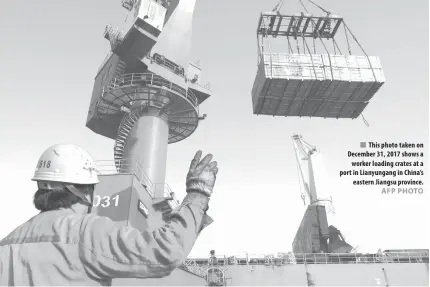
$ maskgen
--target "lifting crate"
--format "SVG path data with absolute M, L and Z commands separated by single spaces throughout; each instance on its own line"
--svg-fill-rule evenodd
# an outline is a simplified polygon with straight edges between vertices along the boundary
M 328 14 L 324 17 L 316 17 L 310 14 L 283 15 L 278 12 L 261 13 L 257 33 L 259 43 L 259 59 L 258 68 L 252 91 L 253 113 L 257 115 L 286 116 L 329 118 L 358 118 L 375 94 L 385 82 L 383 70 L 379 58 L 367 55 L 361 56 L 338 54 L 339 48 L 335 40 L 335 36 L 341 24 L 350 32 L 341 17 Z M 275 37 L 282 36 L 288 40 L 289 53 L 275 53 L 266 48 L 265 39 L 269 36 Z M 316 53 L 315 43 L 316 39 L 321 41 L 324 53 Z M 334 54 L 329 52 L 324 42 L 333 40 Z M 294 53 L 290 42 L 290 38 L 297 43 L 298 52 Z M 311 38 L 314 43 L 312 52 L 307 43 Z M 299 40 L 303 41 L 301 53 L 299 46 Z M 346 32 L 348 47 L 350 52 L 348 36 Z

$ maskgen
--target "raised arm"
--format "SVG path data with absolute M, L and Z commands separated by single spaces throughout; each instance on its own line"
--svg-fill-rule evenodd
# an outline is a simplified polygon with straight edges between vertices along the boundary
M 206 214 L 209 200 L 215 181 L 217 171 L 216 162 L 211 162 L 212 156 L 208 155 L 200 162 L 201 152 L 198 152 L 192 162 L 187 177 L 187 195 L 179 206 L 173 211 L 169 220 L 165 225 L 159 228 L 142 232 L 134 228 L 122 226 L 107 218 L 94 215 L 88 215 L 81 226 L 80 257 L 89 275 L 102 279 L 117 278 L 139 278 L 162 277 L 169 275 L 172 271 L 183 263 L 190 252 L 201 230 L 213 221 Z

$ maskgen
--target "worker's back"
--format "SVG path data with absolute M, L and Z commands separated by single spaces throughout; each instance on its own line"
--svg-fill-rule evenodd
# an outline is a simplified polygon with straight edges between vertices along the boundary
M 71 209 L 63 209 L 43 212 L 37 215 L 16 229 L 8 236 L 0 242 L 0 285 L 53 285 L 57 286 L 72 285 L 103 285 L 110 284 L 112 278 L 158 278 L 166 276 L 183 263 L 191 250 L 201 230 L 213 221 L 205 213 L 209 199 L 205 196 L 193 192 L 187 194 L 183 201 L 171 214 L 171 219 L 159 228 L 142 232 L 134 228 L 123 226 L 107 218 L 92 214 L 77 214 Z
M 73 145 L 57 145 L 48 149 L 39 160 L 33 180 L 38 182 L 38 189 L 34 196 L 34 204 L 37 209 L 43 211 L 16 229 L 0 242 L 0 285 L 16 286 L 41 285 L 69 286 L 74 285 L 110 285 L 112 278 L 158 278 L 165 277 L 182 264 L 190 252 L 199 234 L 212 220 L 206 213 L 218 170 L 216 162 L 211 162 L 212 155 L 206 155 L 200 162 L 201 151 L 197 152 L 191 163 L 187 178 L 187 194 L 181 204 L 171 212 L 168 220 L 160 227 L 142 232 L 135 228 L 124 226 L 108 218 L 89 213 L 92 205 L 91 198 L 98 179 L 92 168 L 93 161 L 86 151 Z M 75 163 L 66 169 L 60 158 L 67 162 Z M 82 160 L 76 164 L 74 159 Z
M 0 242 L 0 285 L 55 285 L 59 286 L 72 285 L 106 285 L 101 282 L 89 278 L 83 265 L 80 259 L 79 245 L 80 239 L 80 230 L 84 217 L 89 215 L 78 215 L 69 209 L 63 209 L 40 213 L 16 229 Z

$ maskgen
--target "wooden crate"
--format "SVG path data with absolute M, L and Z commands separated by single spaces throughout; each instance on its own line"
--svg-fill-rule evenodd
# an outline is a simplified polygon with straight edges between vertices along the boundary
M 358 117 L 385 81 L 383 71 L 378 57 L 349 56 L 335 55 L 277 54 L 263 53 L 261 57 L 252 92 L 253 112 L 257 114 L 277 116 L 298 116 L 332 118 L 354 118 Z

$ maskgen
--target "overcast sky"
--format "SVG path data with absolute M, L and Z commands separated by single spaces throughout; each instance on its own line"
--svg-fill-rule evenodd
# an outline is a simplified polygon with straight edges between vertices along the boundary
M 194 59 L 200 60 L 204 79 L 211 82 L 213 96 L 202 105 L 200 111 L 209 115 L 190 138 L 169 146 L 166 181 L 181 199 L 185 194 L 185 178 L 190 161 L 197 149 L 213 153 L 220 169 L 209 214 L 216 220 L 198 239 L 192 254 L 206 256 L 211 248 L 219 254 L 290 252 L 292 241 L 304 211 L 291 135 L 298 132 L 322 151 L 337 213 L 337 225 L 349 243 L 362 252 L 375 252 L 379 249 L 428 248 L 428 186 L 425 195 L 381 195 L 381 187 L 353 187 L 350 179 L 339 179 L 339 170 L 349 169 L 348 150 L 359 150 L 360 141 L 421 142 L 428 146 L 429 129 L 428 120 L 428 1 L 418 0 L 409 1 L 371 0 L 350 1 L 322 0 L 317 2 L 335 14 L 342 15 L 368 54 L 380 57 L 387 81 L 364 112 L 369 128 L 360 120 L 338 120 L 283 118 L 252 115 L 251 91 L 256 72 L 257 57 L 256 26 L 261 10 L 272 10 L 278 1 L 217 0 L 213 1 L 198 1 L 195 10 L 192 50 Z M 3 1 L 0 5 L 0 24 L 2 31 L 0 50 L 0 92 L 2 97 L 0 168 L 3 198 L 0 202 L 0 238 L 36 213 L 31 201 L 37 185 L 30 181 L 39 156 L 48 147 L 59 142 L 70 142 L 84 147 L 97 159 L 112 159 L 114 141 L 97 135 L 85 127 L 85 123 L 95 75 L 109 48 L 109 43 L 102 36 L 106 24 L 123 12 L 120 2 L 111 0 L 76 1 L 17 1 Z M 296 1 L 286 1 L 282 9 L 285 14 L 304 11 Z M 311 12 L 320 12 L 304 1 Z

